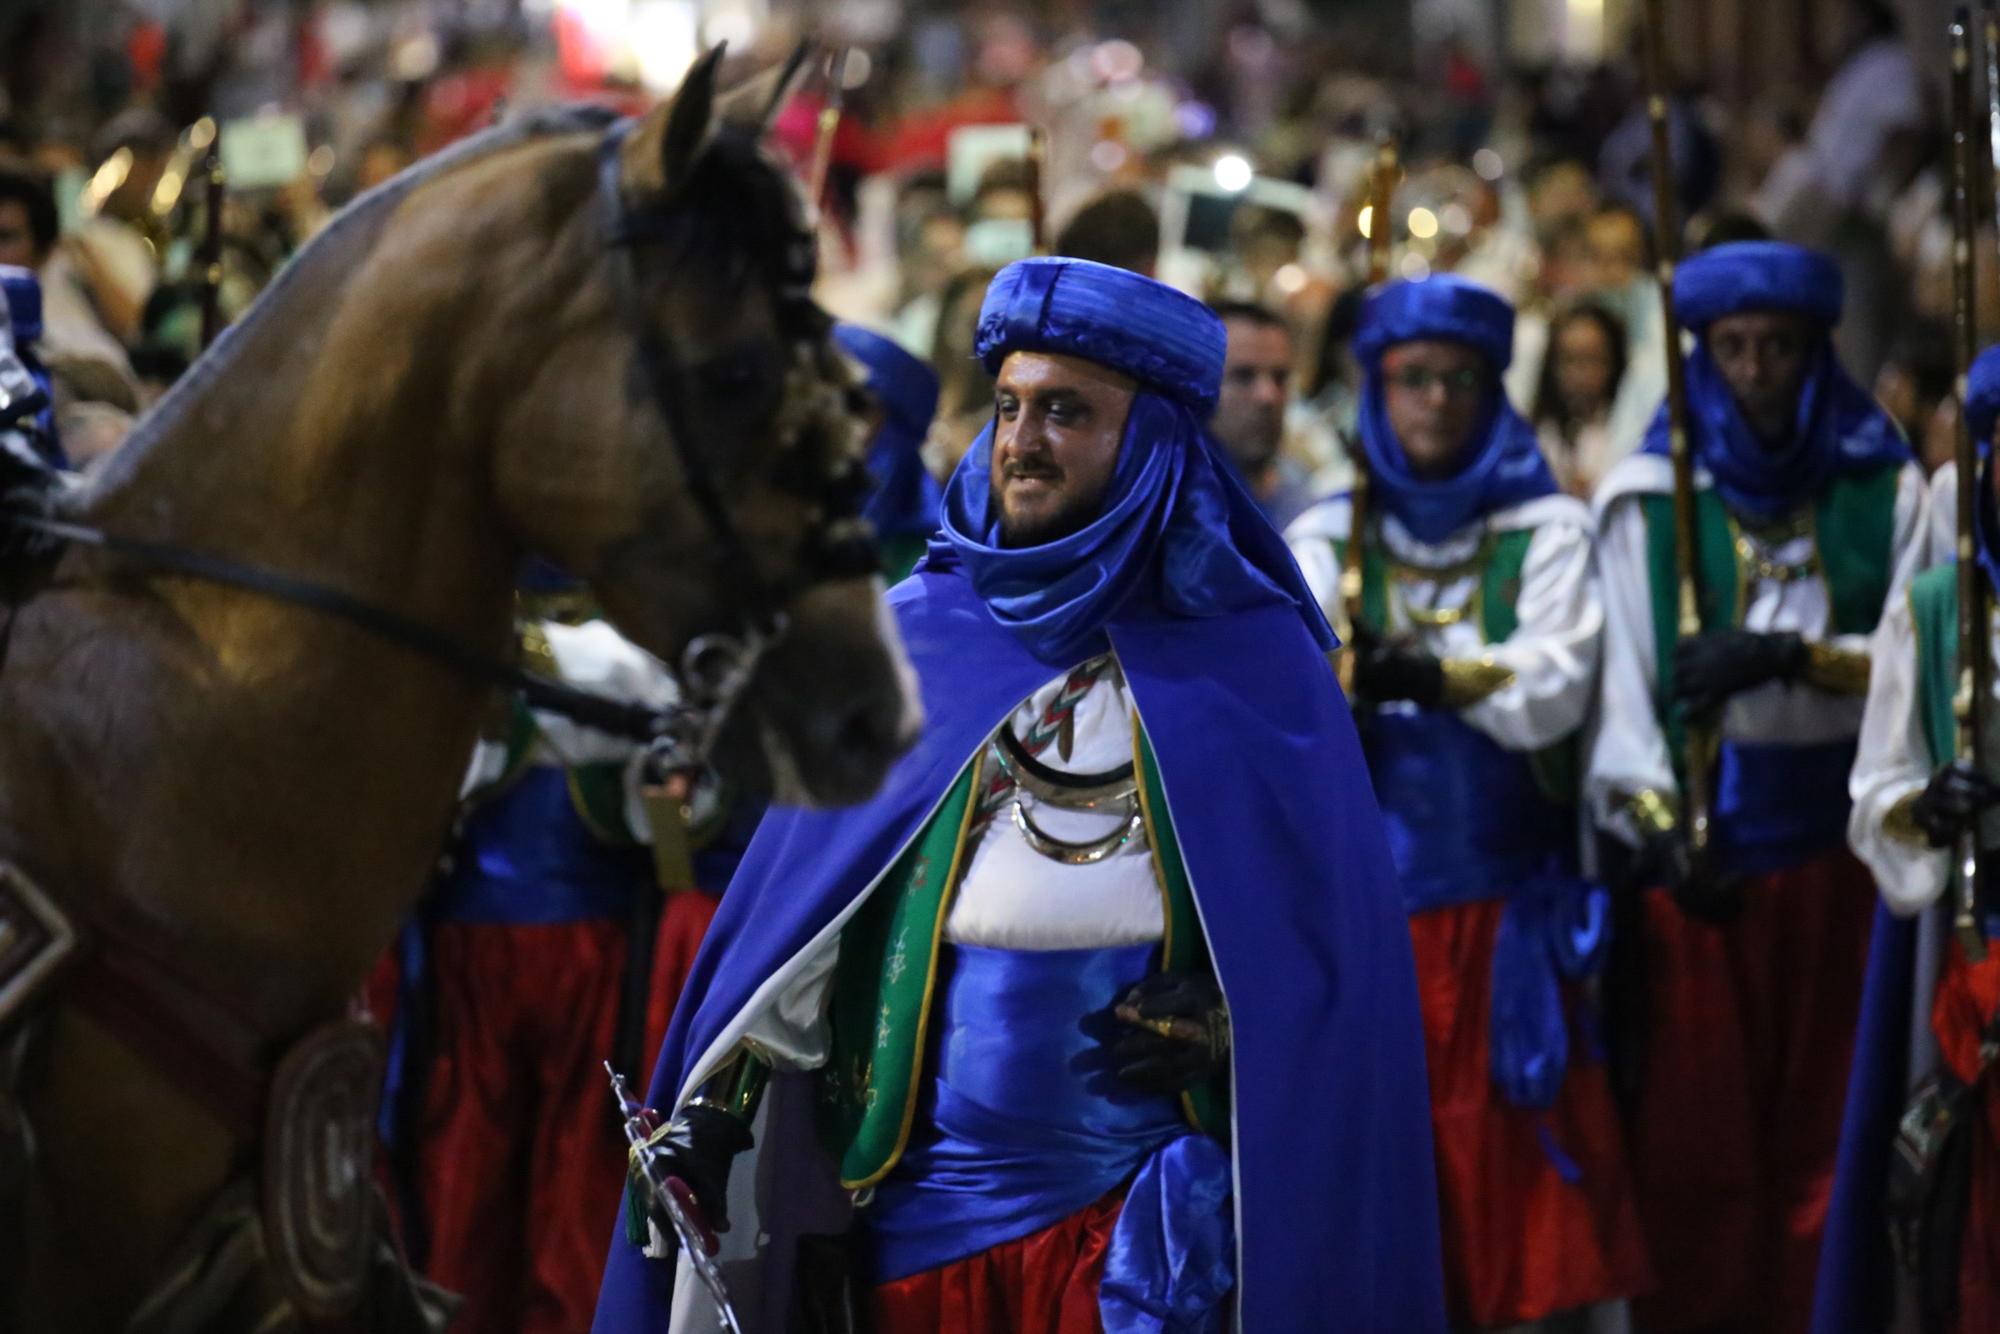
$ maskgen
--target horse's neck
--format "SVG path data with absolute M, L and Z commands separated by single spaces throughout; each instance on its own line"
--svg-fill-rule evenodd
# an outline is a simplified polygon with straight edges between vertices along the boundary
M 1 684 L 17 750 L 44 761 L 27 770 L 10 754 L 9 822 L 49 875 L 79 871 L 96 882 L 78 891 L 112 897 L 188 932 L 194 949 L 256 984 L 260 1011 L 303 1021 L 353 983 L 408 909 L 440 840 L 476 724 L 482 693 L 452 671 L 321 616 L 253 595 L 172 578 L 139 589 L 107 581 L 109 566 L 78 553 L 52 593 L 24 610 Z M 285 294 L 302 318 L 272 312 L 231 350 L 225 367 L 198 378 L 91 491 L 87 517 L 114 532 L 168 541 L 319 581 L 431 625 L 491 654 L 503 650 L 510 580 L 479 458 L 455 452 L 445 418 L 448 392 L 416 329 L 356 329 L 336 283 L 308 280 Z

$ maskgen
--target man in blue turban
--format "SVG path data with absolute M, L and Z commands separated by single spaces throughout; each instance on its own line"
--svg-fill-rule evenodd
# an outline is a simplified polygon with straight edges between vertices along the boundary
M 876 408 L 870 428 L 867 464 L 875 486 L 863 510 L 880 539 L 885 576 L 892 584 L 909 575 L 939 523 L 940 489 L 924 463 L 921 451 L 937 408 L 940 390 L 937 374 L 926 364 L 886 336 L 854 324 L 842 323 L 835 328 L 835 341 L 861 365 Z
M 1362 543 L 1364 622 L 1354 628 L 1358 722 L 1409 914 L 1425 1022 L 1450 1316 L 1456 1328 L 1505 1328 L 1628 1297 L 1650 1285 L 1617 1117 L 1604 1065 L 1569 1030 L 1605 946 L 1605 894 L 1580 876 L 1575 757 L 1594 692 L 1602 624 L 1588 508 L 1558 490 L 1531 428 L 1507 401 L 1500 377 L 1511 355 L 1514 312 L 1496 293 L 1452 275 L 1386 285 L 1368 298 L 1353 345 L 1364 376 L 1358 420 L 1373 501 Z M 1329 614 L 1341 609 L 1340 572 L 1352 530 L 1350 499 L 1341 494 L 1309 510 L 1287 533 L 1307 582 Z
M 855 1290 L 876 1334 L 1073 1334 L 1240 1329 L 1443 1330 L 1435 1195 L 1413 967 L 1389 858 L 1348 711 L 1323 655 L 1335 642 L 1283 545 L 1203 434 L 1223 362 L 1223 330 L 1201 304 L 1149 279 L 1085 261 L 1032 258 L 1004 268 L 985 297 L 975 348 L 997 379 L 996 412 L 947 486 L 941 533 L 890 601 L 922 679 L 929 728 L 873 801 L 845 812 L 773 811 L 723 903 L 658 1062 L 650 1101 L 671 1115 L 656 1145 L 708 1218 L 735 1217 L 724 1254 L 744 1308 L 771 1330 L 830 1268 L 825 1232 L 841 1234 Z M 601 1334 L 664 1329 L 705 1305 L 694 1285 L 624 1241 L 614 1244 L 596 1327 Z M 804 1153 L 790 1130 L 804 1106 L 818 1123 L 820 1152 Z M 839 1182 L 816 1219 L 798 1218 L 817 1180 Z M 755 1143 L 756 1170 L 728 1166 Z
M 1809 1311 L 1870 932 L 1874 883 L 1846 846 L 1848 784 L 1869 674 L 1868 637 L 1925 558 L 1924 481 L 1898 428 L 1838 362 L 1828 337 L 1841 312 L 1841 276 L 1827 257 L 1786 243 L 1748 242 L 1717 246 L 1682 263 L 1674 281 L 1675 308 L 1697 341 L 1685 371 L 1696 486 L 1694 562 L 1702 631 L 1679 637 L 1674 516 L 1665 408 L 1639 451 L 1609 472 L 1599 490 L 1599 554 L 1606 606 L 1605 678 L 1587 785 L 1600 822 L 1635 849 L 1643 912 L 1647 1031 L 1632 1150 L 1660 1290 L 1639 1309 L 1648 1327 L 1802 1329 Z M 1719 755 L 1706 756 L 1714 799 L 1708 856 L 1696 865 L 1678 808 L 1689 721 L 1720 740 Z
M 1980 909 L 1987 958 L 1974 962 L 1950 936 L 1957 897 L 1952 848 L 1977 824 L 1983 849 L 2000 848 L 2000 784 L 1958 755 L 1954 712 L 1958 664 L 1958 569 L 1951 543 L 1933 544 L 1940 563 L 1913 579 L 1908 598 L 1890 602 L 1872 645 L 1873 669 L 1851 788 L 1850 842 L 1878 879 L 1881 889 L 1813 1326 L 1815 1334 L 1862 1334 L 1889 1326 L 1893 1303 L 1885 1192 L 1906 1089 L 1940 1071 L 1970 1091 L 1960 1112 L 1969 1154 L 1957 1178 L 1947 1169 L 1941 1187 L 1971 1193 L 1963 1237 L 1936 1236 L 1924 1267 L 1947 1281 L 1927 1288 L 1927 1315 L 1944 1328 L 1968 1331 L 2000 1328 L 2000 1105 L 1980 1052 L 2000 1005 L 2000 923 L 1990 902 Z M 2000 519 L 1992 457 L 2000 411 L 2000 345 L 1983 351 L 1970 368 L 1966 421 L 1979 447 L 1976 555 L 1990 600 L 2000 572 Z M 1947 464 L 1933 481 L 1933 525 L 1956 538 L 1956 465 Z M 1988 754 L 2000 737 L 2000 708 L 1987 707 Z M 1912 1024 L 1928 1016 L 1931 1042 L 1911 1043 Z M 1934 1309 L 1941 1296 L 1956 1310 Z

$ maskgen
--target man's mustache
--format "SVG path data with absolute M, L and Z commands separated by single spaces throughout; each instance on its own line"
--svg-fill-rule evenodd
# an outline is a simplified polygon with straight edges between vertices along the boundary
M 1002 467 L 1002 480 L 1033 479 L 1058 480 L 1062 477 L 1061 470 L 1050 463 L 1032 460 L 1005 462 Z

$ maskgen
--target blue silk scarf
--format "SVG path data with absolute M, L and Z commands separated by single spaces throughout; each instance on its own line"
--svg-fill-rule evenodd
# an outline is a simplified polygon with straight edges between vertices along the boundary
M 1731 511 L 1766 522 L 1780 518 L 1820 491 L 1836 475 L 1910 460 L 1914 456 L 1896 424 L 1841 366 L 1829 341 L 1821 338 L 1800 393 L 1794 428 L 1788 441 L 1773 446 L 1762 441 L 1745 419 L 1703 339 L 1686 361 L 1686 386 L 1696 462 L 1708 470 L 1718 491 Z M 1670 453 L 1667 406 L 1663 404 L 1648 430 L 1641 452 L 1665 456 Z
M 1186 405 L 1157 393 L 1142 390 L 1133 399 L 1109 489 L 1098 517 L 1072 534 L 1035 547 L 1003 547 L 990 483 L 994 429 L 990 421 L 961 462 L 946 490 L 940 531 L 918 569 L 962 569 L 993 618 L 1044 664 L 1067 664 L 1098 650 L 1106 622 L 1137 602 L 1177 616 L 1208 618 L 1265 605 L 1291 606 L 1323 651 L 1338 644 L 1282 539 L 1213 446 Z
M 1506 400 L 1496 381 L 1476 437 L 1480 442 L 1460 472 L 1441 480 L 1422 480 L 1415 475 L 1388 419 L 1379 361 L 1365 377 L 1359 408 L 1360 434 L 1370 470 L 1370 482 L 1385 511 L 1393 515 L 1420 541 L 1438 544 L 1469 523 L 1495 511 L 1560 490 L 1541 452 L 1535 431 Z

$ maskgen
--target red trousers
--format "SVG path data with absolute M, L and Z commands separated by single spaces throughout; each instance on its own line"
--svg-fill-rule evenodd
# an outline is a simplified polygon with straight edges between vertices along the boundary
M 1959 1310 L 1956 1327 L 1963 1334 L 1983 1334 L 2000 1328 L 2000 1095 L 1995 1095 L 1995 1074 L 1988 1073 L 1979 1088 L 1977 1117 L 1971 1127 L 1971 1200 L 1959 1264 Z M 1954 941 L 1949 950 L 1933 1012 L 1933 1029 L 1939 1039 L 1942 1058 L 1959 1078 L 1971 1082 L 1978 1074 L 1978 1045 L 2000 1004 L 2000 950 L 1991 950 L 1981 963 L 1969 964 Z
M 1645 960 L 1649 1009 L 1644 1085 L 1631 1142 L 1641 1211 L 1659 1282 L 1656 1294 L 1634 1307 L 1642 1330 L 1801 1332 L 1809 1325 L 1819 1249 L 1827 1213 L 1874 909 L 1875 887 L 1866 869 L 1843 848 L 1786 869 L 1748 878 L 1741 917 L 1720 927 L 1689 920 L 1663 890 L 1647 894 Z
M 1112 1232 L 1123 1203 L 1122 1189 L 1050 1227 L 968 1258 L 876 1287 L 868 1296 L 872 1334 L 1099 1334 L 1098 1289 Z
M 586 1334 L 593 1318 L 606 1250 L 622 1199 L 626 1152 L 602 1066 L 614 1041 L 626 955 L 626 922 L 589 920 L 547 925 L 442 922 L 431 927 L 432 1023 L 421 1111 L 405 1129 L 413 1145 L 414 1191 L 428 1240 L 427 1275 L 467 1299 L 453 1334 Z M 655 954 L 645 1050 L 656 1051 L 716 902 L 701 892 L 680 892 L 668 897 Z M 394 997 L 394 970 L 384 968 L 370 988 L 371 1000 Z M 642 1083 L 650 1071 L 628 1072 Z
M 1504 903 L 1480 902 L 1422 912 L 1410 918 L 1425 1034 L 1438 1177 L 1448 1311 L 1455 1325 L 1489 1327 L 1519 1323 L 1643 1291 L 1651 1281 L 1620 1125 L 1604 1066 L 1587 1055 L 1578 1022 L 1573 1022 L 1570 1064 L 1555 1104 L 1545 1112 L 1518 1108 L 1504 1100 L 1489 1072 L 1492 957 Z M 1565 1180 L 1550 1155 L 1551 1146 L 1581 1170 L 1574 1184 Z

